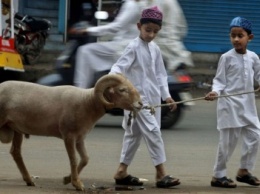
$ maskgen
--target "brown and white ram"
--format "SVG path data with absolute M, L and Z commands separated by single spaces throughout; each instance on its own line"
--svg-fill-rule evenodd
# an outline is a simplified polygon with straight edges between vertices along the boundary
M 12 142 L 12 146 L 10 152 L 20 171 L 24 180 L 29 187 L 35 185 L 23 161 L 21 153 L 21 146 L 24 135 L 54 136 L 64 140 L 70 162 L 71 174 L 64 178 L 64 184 L 71 183 L 78 190 L 84 190 L 84 186 L 79 178 L 79 174 L 89 161 L 84 143 L 84 139 L 86 135 L 94 126 L 97 121 L 105 114 L 106 110 L 113 108 L 120 108 L 135 111 L 141 110 L 142 105 L 139 93 L 127 79 L 121 75 L 112 74 L 106 75 L 99 79 L 94 88 L 88 89 L 82 89 L 72 86 L 65 86 L 49 87 L 27 82 L 15 81 L 8 81 L 0 84 L 0 140 L 3 144 Z M 79 163 L 77 162 L 76 149 L 81 157 Z

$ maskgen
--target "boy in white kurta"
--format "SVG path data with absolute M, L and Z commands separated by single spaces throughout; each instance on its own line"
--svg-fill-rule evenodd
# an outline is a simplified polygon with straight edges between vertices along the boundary
M 168 103 L 175 103 L 169 92 L 167 78 L 167 74 L 164 65 L 159 47 L 152 41 L 154 39 L 161 28 L 162 14 L 156 6 L 152 8 L 146 9 L 142 12 L 142 16 L 139 23 L 137 25 L 140 32 L 140 36 L 133 40 L 126 48 L 123 54 L 113 66 L 110 73 L 122 73 L 130 80 L 140 93 L 144 106 L 148 105 L 161 104 L 161 98 Z M 166 174 L 163 164 L 166 160 L 164 145 L 161 135 L 160 128 L 160 109 L 156 109 L 155 115 L 152 115 L 149 110 L 142 110 L 138 113 L 136 118 L 132 122 L 130 126 L 127 125 L 129 112 L 125 110 L 125 114 L 123 122 L 123 127 L 125 131 L 123 142 L 123 146 L 121 154 L 120 164 L 114 177 L 117 185 L 144 185 L 137 177 L 130 176 L 127 172 L 127 168 L 130 164 L 140 144 L 141 139 L 144 139 L 156 170 L 156 186 L 165 188 L 181 184 L 178 179 L 174 178 Z M 169 107 L 173 110 L 177 107 L 173 104 Z
M 211 186 L 218 187 L 235 188 L 237 185 L 230 179 L 226 177 L 226 164 L 231 156 L 236 146 L 239 137 L 241 134 L 243 143 L 242 146 L 240 165 L 236 178 L 237 181 L 256 186 L 260 186 L 260 181 L 254 176 L 251 173 L 256 161 L 256 158 L 259 147 L 260 131 L 260 125 L 255 104 L 255 93 L 248 93 L 250 94 L 245 94 L 218 99 L 217 110 L 217 125 L 220 135 L 218 149 Z M 217 72 L 213 81 L 212 92 L 208 93 L 205 98 L 207 100 L 214 100 L 219 95 L 227 95 L 254 90 L 254 79 L 260 84 L 260 62 L 259 58 L 254 52 L 247 50 L 247 45 L 249 41 L 253 39 L 251 23 L 246 18 L 236 17 L 231 21 L 230 28 L 230 39 L 234 48 L 222 55 L 219 61 Z

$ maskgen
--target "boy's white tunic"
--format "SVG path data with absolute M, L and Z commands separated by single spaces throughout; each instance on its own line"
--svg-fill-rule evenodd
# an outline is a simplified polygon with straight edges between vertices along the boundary
M 219 178 L 223 177 L 227 175 L 227 162 L 235 149 L 240 133 L 242 137 L 242 143 L 240 163 L 239 169 L 248 169 L 250 172 L 254 167 L 259 146 L 260 126 L 255 103 L 255 94 L 252 93 L 234 96 L 220 98 L 218 99 L 217 118 L 217 127 L 220 132 L 217 155 L 214 167 L 213 174 L 214 177 Z M 254 91 L 254 78 L 260 83 L 260 64 L 258 56 L 254 52 L 247 50 L 245 54 L 239 54 L 233 49 L 223 54 L 220 58 L 216 75 L 213 81 L 213 86 L 212 90 L 216 92 L 220 95 L 232 94 L 250 91 Z
M 153 42 L 147 43 L 143 41 L 138 37 L 133 42 L 129 44 L 124 53 L 119 59 L 116 64 L 113 65 L 111 69 L 111 73 L 121 73 L 125 75 L 131 82 L 136 88 L 139 92 L 144 106 L 149 105 L 157 105 L 161 103 L 161 96 L 164 100 L 170 96 L 168 88 L 167 75 L 160 52 L 159 47 Z M 156 114 L 158 124 L 158 128 L 160 128 L 160 115 Z M 149 125 L 151 124 L 151 131 L 154 127 L 154 125 L 150 123 L 146 123 Z M 124 123 L 124 128 L 127 128 L 125 121 Z M 156 111 L 157 113 L 160 111 Z
M 159 48 L 154 42 L 147 43 L 143 41 L 138 37 L 128 45 L 123 54 L 116 63 L 112 66 L 111 73 L 123 73 L 132 83 L 140 93 L 142 101 L 144 105 L 157 105 L 161 103 L 161 98 L 164 100 L 170 96 L 167 79 L 167 75 Z M 129 111 L 125 111 L 125 115 L 122 126 L 126 131 L 124 139 L 124 144 L 122 149 L 121 162 L 128 164 L 130 164 L 135 152 L 139 145 L 142 135 L 148 145 L 149 152 L 152 157 L 154 165 L 158 165 L 166 161 L 164 150 L 164 146 L 160 134 L 160 123 L 161 113 L 159 107 L 156 111 L 155 115 L 151 115 L 150 110 L 142 110 L 137 114 L 137 118 L 132 121 L 130 126 L 127 125 Z M 146 131 L 152 131 L 155 133 L 149 133 Z
M 246 54 L 239 54 L 233 49 L 222 55 L 219 61 L 218 68 L 216 75 L 213 81 L 213 85 L 212 90 L 216 92 L 220 95 L 233 94 L 242 92 L 253 91 L 254 89 L 254 77 L 260 84 L 260 62 L 258 56 L 254 52 L 247 50 Z M 229 128 L 236 128 L 245 126 L 251 124 L 260 129 L 260 125 L 255 104 L 255 96 L 254 92 L 249 94 L 239 95 L 230 97 L 218 98 L 218 108 L 217 112 L 218 122 L 217 127 L 218 129 Z

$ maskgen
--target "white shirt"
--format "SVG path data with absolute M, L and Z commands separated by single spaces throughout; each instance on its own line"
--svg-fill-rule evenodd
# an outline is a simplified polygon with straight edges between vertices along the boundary
M 119 12 L 114 21 L 111 22 L 105 25 L 94 27 L 89 27 L 87 30 L 90 35 L 98 36 L 111 35 L 115 35 L 115 38 L 121 40 L 125 38 L 135 38 L 139 33 L 138 29 L 137 29 L 136 25 L 139 21 L 141 17 L 141 13 L 143 9 L 156 5 L 162 10 L 163 14 L 163 19 L 162 28 L 156 39 L 159 42 L 166 43 L 170 40 L 182 39 L 186 35 L 187 31 L 187 22 L 181 7 L 177 0 L 142 0 L 138 1 L 132 0 L 125 0 L 121 7 Z
M 148 43 L 143 41 L 138 37 L 129 44 L 125 50 L 123 54 L 118 60 L 112 67 L 110 73 L 121 73 L 126 76 L 139 92 L 141 97 L 142 102 L 144 106 L 148 105 L 156 105 L 161 104 L 161 98 L 164 100 L 170 96 L 167 79 L 167 74 L 164 65 L 159 47 L 153 42 Z M 160 129 L 161 112 L 159 108 L 155 113 L 154 118 L 157 120 L 148 119 L 145 112 L 146 110 L 142 110 L 144 116 L 142 121 L 138 120 L 140 125 L 144 125 L 150 129 L 148 130 L 152 130 L 155 128 Z M 127 124 L 127 116 L 124 116 L 123 127 L 125 129 L 130 127 Z M 128 115 L 128 111 L 125 111 L 125 115 Z
M 139 20 L 141 16 L 141 11 L 143 7 L 143 6 L 140 2 L 133 0 L 126 0 L 123 4 L 118 14 L 115 19 L 111 22 L 105 25 L 94 27 L 89 27 L 87 30 L 90 35 L 97 36 L 113 35 L 114 36 L 114 40 L 119 40 L 117 41 L 128 39 L 133 39 L 137 36 L 139 32 L 136 25 Z
M 212 90 L 216 92 L 220 95 L 225 95 L 238 93 L 252 91 L 254 90 L 254 78 L 260 84 L 260 61 L 258 56 L 254 52 L 247 50 L 245 54 L 241 54 L 237 53 L 233 48 L 231 50 L 222 55 L 219 61 L 217 72 L 213 82 Z M 218 120 L 217 129 L 227 128 L 231 128 L 242 127 L 247 125 L 252 124 L 260 128 L 259 121 L 255 104 L 255 96 L 254 92 L 249 94 L 246 94 L 228 97 L 219 98 L 218 101 L 217 114 Z
M 186 19 L 182 9 L 180 5 L 177 0 L 147 0 L 147 7 L 150 7 L 154 5 L 157 5 L 162 12 L 163 14 L 162 28 L 158 34 L 158 35 L 155 40 L 156 43 L 159 44 L 167 43 L 172 41 L 181 40 L 186 36 L 188 28 Z
M 127 46 L 122 56 L 118 60 L 111 68 L 111 73 L 122 73 L 127 77 L 140 93 L 144 104 L 155 105 L 152 103 L 158 103 L 158 98 L 160 101 L 161 97 L 164 100 L 170 96 L 168 86 L 167 78 L 167 74 L 164 65 L 159 47 L 153 42 L 148 43 L 143 41 L 138 37 Z
M 194 66 L 192 58 L 191 52 L 187 51 L 183 42 L 184 37 L 187 35 L 188 29 L 188 25 L 184 14 L 181 6 L 177 0 L 146 0 L 146 7 L 150 7 L 156 5 L 157 5 L 162 12 L 163 13 L 162 28 L 154 40 L 160 48 L 167 66 L 167 69 L 171 70 L 171 71 L 176 69 L 182 63 L 188 66 L 192 67 Z

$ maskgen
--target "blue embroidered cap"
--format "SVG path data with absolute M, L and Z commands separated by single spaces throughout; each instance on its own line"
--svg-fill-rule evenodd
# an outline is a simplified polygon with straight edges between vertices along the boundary
M 240 17 L 236 17 L 231 21 L 230 25 L 230 29 L 233 27 L 240 27 L 247 31 L 253 32 L 252 31 L 252 23 L 248 20 L 244 18 Z

